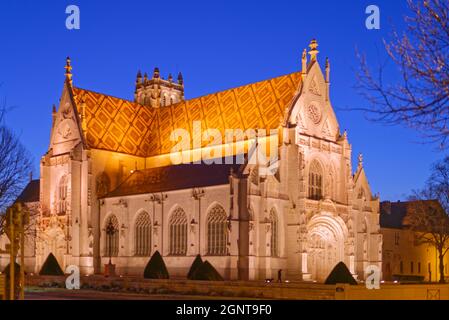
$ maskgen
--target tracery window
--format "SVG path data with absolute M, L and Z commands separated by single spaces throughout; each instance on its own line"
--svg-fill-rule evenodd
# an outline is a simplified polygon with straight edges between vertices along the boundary
M 177 208 L 171 216 L 169 223 L 170 252 L 170 255 L 186 255 L 187 251 L 187 218 L 186 214 L 182 208 Z
M 271 256 L 274 257 L 278 257 L 279 255 L 279 245 L 278 240 L 279 236 L 278 223 L 278 218 L 275 209 L 271 209 L 270 214 L 270 219 L 269 217 L 270 223 L 271 235 L 270 242 Z
M 151 256 L 151 249 L 152 239 L 151 235 L 152 231 L 152 227 L 150 215 L 146 212 L 141 212 L 138 216 L 135 223 L 135 256 Z
M 111 215 L 107 220 L 105 224 L 105 233 L 106 235 L 105 240 L 106 240 L 105 247 L 105 251 L 104 255 L 107 256 L 114 257 L 118 256 L 119 248 L 119 225 L 117 217 L 115 215 Z
M 314 160 L 311 164 L 310 166 L 309 173 L 309 198 L 314 200 L 318 200 L 322 199 L 323 193 L 323 171 L 321 166 L 318 161 Z
M 227 216 L 224 209 L 219 205 L 215 205 L 210 211 L 207 217 L 207 249 L 208 255 L 224 255 L 228 254 L 227 249 L 228 236 L 227 229 Z
M 68 202 L 68 179 L 66 175 L 64 175 L 60 180 L 58 185 L 57 196 L 57 213 L 60 214 L 64 214 L 67 212 Z

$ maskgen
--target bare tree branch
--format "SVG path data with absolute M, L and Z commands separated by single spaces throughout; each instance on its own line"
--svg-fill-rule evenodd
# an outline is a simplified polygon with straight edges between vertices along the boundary
M 405 18 L 406 30 L 401 34 L 393 30 L 391 41 L 384 41 L 385 48 L 389 58 L 399 69 L 400 79 L 397 83 L 385 84 L 384 80 L 385 64 L 380 64 L 374 74 L 370 68 L 364 55 L 357 53 L 360 64 L 357 74 L 356 90 L 368 101 L 369 106 L 357 109 L 367 112 L 369 119 L 388 124 L 400 124 L 417 130 L 423 135 L 425 142 L 439 143 L 441 148 L 447 148 L 449 133 L 449 68 L 447 63 L 449 59 L 449 3 L 444 0 L 435 0 L 415 1 L 408 0 L 410 15 Z
M 14 203 L 28 182 L 29 180 L 29 175 L 32 170 L 32 161 L 29 153 L 22 144 L 19 139 L 5 123 L 5 115 L 8 109 L 5 103 L 0 104 L 0 235 L 4 233 L 7 222 L 5 213 L 7 208 Z

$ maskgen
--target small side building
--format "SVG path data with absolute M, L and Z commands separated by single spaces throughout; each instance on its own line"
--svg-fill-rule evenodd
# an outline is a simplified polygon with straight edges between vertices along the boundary
M 417 204 L 413 201 L 399 202 L 393 202 L 387 201 L 380 204 L 380 220 L 381 232 L 383 236 L 383 245 L 382 272 L 384 281 L 392 281 L 399 278 L 407 276 L 411 276 L 411 278 L 423 277 L 423 281 L 428 281 L 433 282 L 438 281 L 439 277 L 438 264 L 439 266 L 437 251 L 434 246 L 427 244 L 418 244 L 415 240 L 415 232 L 406 227 L 404 223 L 405 217 L 409 214 L 412 207 Z M 445 257 L 445 277 L 448 277 L 449 253 Z M 428 200 L 432 202 L 437 200 Z
M 30 215 L 30 222 L 25 228 L 25 272 L 30 273 L 35 272 L 36 243 L 35 239 L 36 237 L 37 219 L 39 214 L 40 204 L 40 180 L 36 179 L 29 182 L 17 199 L 16 202 L 20 202 L 24 204 Z M 10 241 L 6 235 L 2 235 L 0 238 L 0 273 L 10 263 L 9 248 Z

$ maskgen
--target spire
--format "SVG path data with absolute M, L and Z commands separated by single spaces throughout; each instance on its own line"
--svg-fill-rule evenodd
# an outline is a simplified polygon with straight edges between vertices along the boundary
M 136 77 L 136 89 L 140 87 L 142 83 L 142 75 L 140 70 L 139 70 Z
M 363 155 L 361 152 L 358 157 L 358 167 L 361 168 L 363 167 Z
M 311 57 L 311 62 L 316 61 L 317 57 L 317 54 L 320 52 L 317 50 L 318 44 L 316 39 L 312 39 L 312 40 L 309 45 L 310 51 L 309 50 L 309 54 Z
M 160 72 L 158 67 L 156 67 L 154 68 L 153 79 L 159 78 L 160 76 Z
M 71 69 L 72 71 L 71 61 L 70 57 L 67 57 L 66 59 L 66 63 L 65 67 L 66 73 L 65 71 L 66 82 L 67 80 L 71 87 L 72 85 L 72 74 Z
M 183 85 L 183 76 L 181 72 L 179 72 L 178 77 L 178 84 Z
M 168 77 L 168 81 L 171 82 L 173 81 L 173 77 L 171 73 L 169 73 Z
M 144 83 L 145 85 L 148 80 L 148 75 L 145 71 L 144 78 Z

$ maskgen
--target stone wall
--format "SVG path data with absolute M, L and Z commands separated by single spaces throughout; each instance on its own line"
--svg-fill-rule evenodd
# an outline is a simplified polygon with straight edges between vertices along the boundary
M 102 276 L 89 276 L 81 278 L 81 287 L 87 289 L 121 291 L 148 294 L 169 294 L 229 297 L 262 299 L 337 300 L 449 300 L 449 284 L 403 284 L 383 284 L 379 290 L 369 290 L 363 285 L 352 286 L 344 284 L 334 285 L 325 285 L 313 283 L 267 283 L 256 281 L 226 281 L 222 282 L 175 280 L 152 280 L 135 277 L 126 277 L 106 278 Z M 27 276 L 26 282 L 28 286 L 51 286 L 65 287 L 65 277 L 39 276 Z
M 336 285 L 335 299 L 338 300 L 449 300 L 449 284 L 439 285 L 441 284 L 392 284 L 382 285 L 380 290 L 369 290 L 363 285 L 356 286 L 344 285 Z
M 316 300 L 327 300 L 334 299 L 335 286 L 299 283 L 273 283 L 265 284 L 264 282 L 248 281 L 226 281 L 222 282 L 204 281 L 170 280 L 154 280 L 129 277 L 106 278 L 102 276 L 82 277 L 81 282 L 82 288 L 105 290 L 125 290 L 131 292 L 189 295 L 233 297 L 268 299 L 293 299 Z M 27 286 L 44 286 L 52 284 L 54 286 L 64 287 L 65 277 L 39 276 L 27 276 Z

